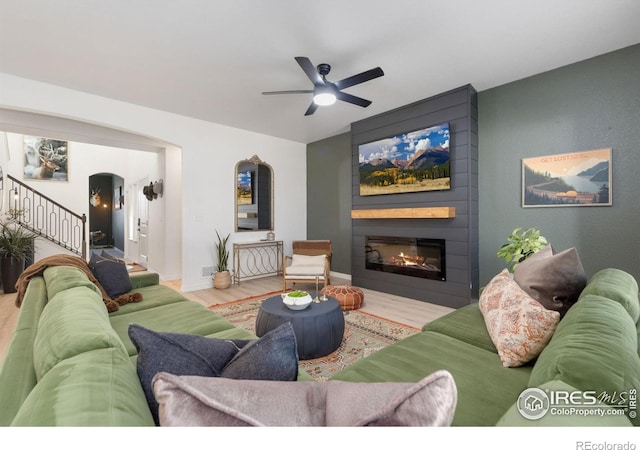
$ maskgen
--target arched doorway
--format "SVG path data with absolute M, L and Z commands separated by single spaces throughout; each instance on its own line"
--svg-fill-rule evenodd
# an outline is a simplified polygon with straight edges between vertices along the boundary
M 100 173 L 89 176 L 89 231 L 90 253 L 104 251 L 118 257 L 124 257 L 125 247 L 125 216 L 123 200 L 124 196 L 124 179 L 112 173 Z

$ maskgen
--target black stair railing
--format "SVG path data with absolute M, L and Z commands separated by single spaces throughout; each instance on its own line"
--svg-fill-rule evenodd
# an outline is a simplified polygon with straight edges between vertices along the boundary
M 86 214 L 79 215 L 55 201 L 11 176 L 6 175 L 10 183 L 9 190 L 9 216 L 25 228 L 71 252 L 81 256 L 85 259 L 87 255 L 86 230 Z

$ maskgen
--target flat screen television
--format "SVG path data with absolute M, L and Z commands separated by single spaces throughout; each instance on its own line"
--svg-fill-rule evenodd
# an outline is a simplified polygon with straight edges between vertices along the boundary
M 447 190 L 451 188 L 450 178 L 449 123 L 445 123 L 401 134 L 372 142 L 359 145 L 359 192 L 361 196 L 407 193 L 412 192 Z

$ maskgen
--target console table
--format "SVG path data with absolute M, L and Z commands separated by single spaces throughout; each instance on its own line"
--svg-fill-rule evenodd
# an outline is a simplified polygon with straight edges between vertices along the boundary
M 233 244 L 234 271 L 234 280 L 236 284 L 240 285 L 240 280 L 257 276 L 272 274 L 283 275 L 283 241 L 264 241 L 248 242 L 239 242 Z

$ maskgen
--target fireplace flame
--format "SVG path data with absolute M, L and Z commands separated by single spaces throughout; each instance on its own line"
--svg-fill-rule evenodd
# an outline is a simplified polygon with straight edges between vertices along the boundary
M 427 262 L 423 256 L 413 255 L 404 254 L 404 252 L 400 252 L 396 257 L 392 257 L 393 264 L 401 266 L 408 266 L 426 270 L 431 271 L 439 271 L 439 268 L 436 266 Z
M 405 265 L 420 265 L 424 258 L 418 256 L 406 255 L 402 252 L 401 251 L 399 255 Z

